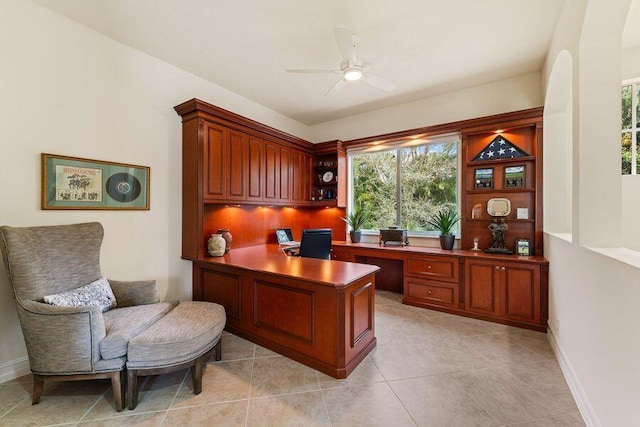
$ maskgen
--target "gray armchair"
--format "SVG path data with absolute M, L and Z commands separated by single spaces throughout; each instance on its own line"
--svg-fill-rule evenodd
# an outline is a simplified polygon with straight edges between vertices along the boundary
M 108 280 L 117 302 L 117 307 L 103 313 L 98 306 L 63 307 L 44 303 L 43 296 L 61 293 L 87 285 L 101 277 L 99 260 L 104 228 L 98 222 L 70 225 L 16 228 L 4 226 L 0 228 L 0 247 L 14 294 L 18 315 L 25 340 L 34 382 L 32 404 L 37 404 L 42 394 L 45 381 L 61 381 L 106 378 L 111 379 L 116 410 L 121 411 L 124 406 L 124 371 L 129 340 L 146 329 L 171 310 L 178 302 L 159 302 L 155 281 L 124 282 Z

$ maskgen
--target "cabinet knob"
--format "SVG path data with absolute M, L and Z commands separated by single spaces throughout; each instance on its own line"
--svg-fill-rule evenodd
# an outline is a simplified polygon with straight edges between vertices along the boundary
M 501 268 L 499 266 L 495 266 L 495 269 L 498 270 Z
M 430 290 L 428 290 L 428 294 L 432 294 L 432 291 Z
M 505 271 L 505 267 L 504 266 L 500 268 L 502 269 L 500 270 Z
M 430 269 L 433 267 L 430 265 L 429 264 L 427 268 Z

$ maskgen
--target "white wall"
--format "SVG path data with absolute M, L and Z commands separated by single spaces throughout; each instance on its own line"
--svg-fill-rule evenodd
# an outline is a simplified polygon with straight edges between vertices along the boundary
M 19 0 L 3 0 L 0 4 L 0 99 L 0 181 L 5 183 L 0 201 L 0 225 L 25 226 L 100 221 L 106 229 L 102 253 L 102 271 L 109 277 L 121 280 L 157 278 L 162 298 L 191 299 L 190 263 L 180 259 L 181 234 L 181 120 L 172 107 L 196 97 L 306 139 L 306 126 L 149 56 L 118 43 L 29 1 Z M 151 166 L 151 211 L 40 211 L 40 156 L 42 152 Z M 0 382 L 24 370 L 26 353 L 5 269 L 3 264 L 0 268 Z
M 541 73 L 535 72 L 470 88 L 464 89 L 366 113 L 359 114 L 320 124 L 311 127 L 311 137 L 314 142 L 318 142 L 337 139 L 348 140 L 416 128 L 520 110 L 542 106 L 544 102 L 542 88 Z
M 572 205 L 573 241 L 567 241 L 545 233 L 545 255 L 550 261 L 549 325 L 563 361 L 565 372 L 587 424 L 597 426 L 635 426 L 640 425 L 640 327 L 636 300 L 640 295 L 640 269 L 590 250 L 587 246 L 620 246 L 624 239 L 621 234 L 637 232 L 637 220 L 629 230 L 620 226 L 633 222 L 622 209 L 622 201 L 630 191 L 635 191 L 633 198 L 637 198 L 638 190 L 621 186 L 619 147 L 621 55 L 620 36 L 629 1 L 581 0 L 565 3 L 547 59 L 544 80 L 549 82 L 555 60 L 562 50 L 567 50 L 573 58 L 573 201 Z M 548 181 L 544 188 L 545 193 L 564 191 Z M 545 141 L 545 147 L 552 146 L 555 141 Z M 595 180 L 599 175 L 601 182 Z

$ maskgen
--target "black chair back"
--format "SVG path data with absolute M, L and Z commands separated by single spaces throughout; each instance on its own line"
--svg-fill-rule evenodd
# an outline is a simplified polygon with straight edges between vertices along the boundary
M 331 244 L 332 236 L 332 230 L 329 228 L 325 228 L 321 229 L 309 229 L 303 230 L 299 253 L 298 256 L 305 257 L 325 259 L 330 259 Z

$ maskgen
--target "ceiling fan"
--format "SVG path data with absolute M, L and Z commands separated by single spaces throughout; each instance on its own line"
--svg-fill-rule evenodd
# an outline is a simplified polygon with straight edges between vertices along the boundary
M 341 78 L 328 90 L 325 96 L 338 92 L 348 82 L 361 80 L 372 86 L 389 92 L 394 90 L 396 86 L 393 82 L 370 73 L 369 69 L 372 64 L 390 55 L 384 55 L 367 62 L 358 57 L 357 52 L 359 37 L 352 34 L 349 28 L 341 26 L 334 28 L 334 35 L 339 49 L 343 59 L 338 69 L 287 69 L 286 71 L 290 73 L 331 73 L 340 74 Z

